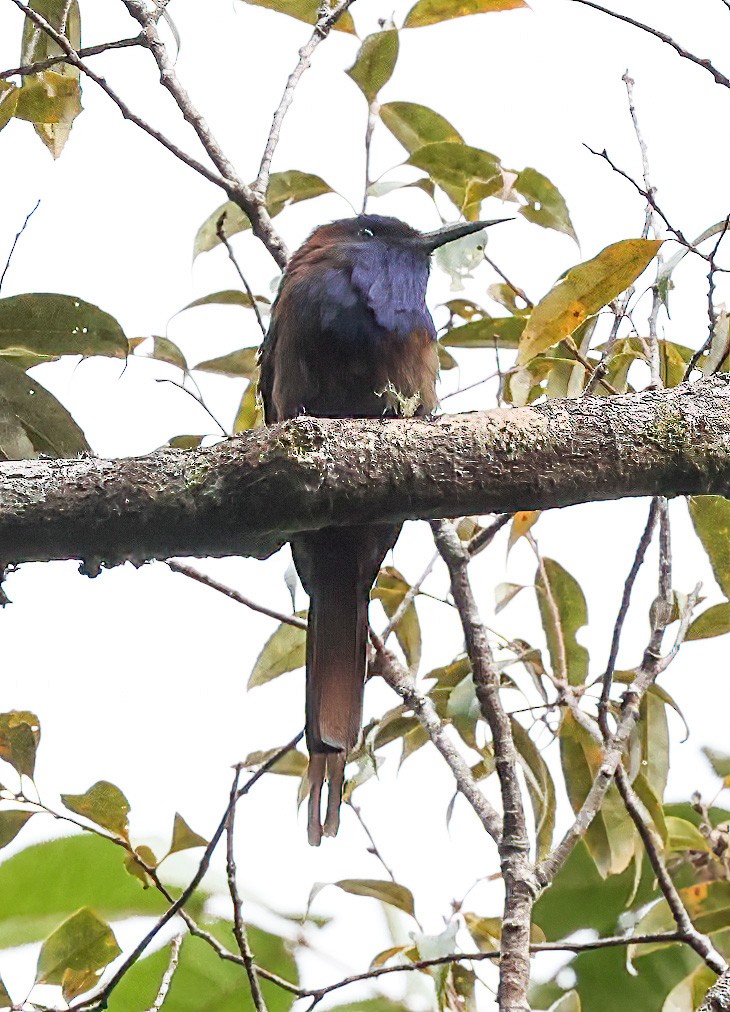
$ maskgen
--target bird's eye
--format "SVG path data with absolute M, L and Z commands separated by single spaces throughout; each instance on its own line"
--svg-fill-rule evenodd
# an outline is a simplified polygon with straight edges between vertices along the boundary
M 361 237 L 367 239 L 373 238 L 374 234 L 373 231 L 368 228 L 361 228 L 357 234 Z

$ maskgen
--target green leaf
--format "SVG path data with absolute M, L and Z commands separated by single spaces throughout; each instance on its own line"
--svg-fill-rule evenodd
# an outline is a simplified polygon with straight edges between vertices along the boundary
M 90 450 L 83 433 L 71 416 L 56 398 L 37 381 L 28 377 L 23 371 L 0 360 L 0 459 L 13 459 L 13 451 L 23 451 L 21 457 L 31 457 L 41 453 L 53 457 L 72 457 Z M 21 428 L 25 438 L 19 442 L 17 438 Z
M 238 433 L 262 426 L 264 422 L 261 404 L 258 394 L 257 382 L 252 380 L 245 389 L 234 422 L 233 432 Z
M 558 677 L 566 677 L 570 685 L 583 685 L 588 673 L 589 657 L 588 650 L 577 642 L 576 633 L 588 623 L 588 613 L 584 595 L 578 582 L 556 561 L 546 558 L 544 562 L 544 577 L 539 566 L 535 579 L 537 598 L 554 674 Z
M 665 703 L 655 694 L 647 693 L 641 701 L 638 731 L 641 743 L 641 771 L 654 794 L 661 804 L 667 784 L 669 766 L 669 734 Z
M 710 933 L 727 927 L 730 916 L 730 882 L 724 881 L 696 882 L 690 886 L 679 889 L 679 895 L 696 929 L 701 932 Z M 635 927 L 635 931 L 640 934 L 661 932 L 674 930 L 675 923 L 670 910 L 665 900 L 661 899 L 648 910 Z M 646 946 L 636 947 L 637 955 L 652 951 L 653 945 Z
M 412 153 L 406 163 L 425 170 L 435 183 L 442 188 L 463 215 L 469 220 L 477 220 L 482 200 L 500 191 L 504 187 L 500 161 L 497 157 L 485 151 L 457 142 L 447 141 L 425 145 Z
M 363 42 L 353 65 L 345 72 L 357 84 L 369 104 L 373 103 L 382 87 L 391 79 L 397 60 L 399 47 L 398 30 L 391 29 L 368 35 Z
M 533 309 L 521 340 L 518 362 L 523 364 L 572 334 L 587 319 L 619 295 L 640 276 L 657 253 L 662 240 L 628 239 L 608 246 L 593 259 L 573 267 Z
M 702 751 L 712 767 L 713 771 L 720 777 L 724 779 L 730 777 L 730 754 L 707 747 L 703 747 Z
M 690 850 L 704 852 L 710 850 L 707 841 L 698 828 L 686 820 L 673 816 L 666 816 L 666 825 L 668 836 L 668 849 L 672 851 L 685 851 Z
M 538 861 L 544 859 L 550 851 L 555 827 L 556 807 L 556 796 L 554 783 L 547 764 L 527 731 L 513 716 L 511 720 L 513 737 L 525 778 L 534 814 Z
M 191 302 L 178 311 L 178 314 L 194 308 L 209 305 L 239 306 L 245 308 L 253 308 L 254 303 L 246 292 L 242 292 L 238 290 L 223 290 L 197 299 Z M 263 295 L 254 295 L 255 302 L 266 306 L 270 305 L 270 300 Z
M 456 129 L 442 116 L 424 105 L 406 102 L 393 102 L 384 104 L 380 107 L 379 114 L 383 123 L 410 154 L 427 145 L 442 142 L 452 142 L 463 143 L 463 139 Z
M 383 566 L 380 571 L 376 582 L 371 592 L 371 598 L 380 601 L 389 620 L 396 613 L 411 588 L 400 572 L 392 566 Z M 420 625 L 414 601 L 412 600 L 395 629 L 395 634 L 406 658 L 411 673 L 415 674 L 419 667 L 421 655 L 421 634 Z
M 451 19 L 474 14 L 499 12 L 528 7 L 526 0 L 417 0 L 416 4 L 412 7 L 407 16 L 404 24 L 405 28 L 427 26 Z
M 46 356 L 71 355 L 99 355 L 123 359 L 127 357 L 128 351 L 127 339 L 118 322 L 111 316 L 94 305 L 73 296 L 42 293 L 33 293 L 0 299 L 0 349 L 18 349 Z
M 569 236 L 578 242 L 565 201 L 559 191 L 549 179 L 534 169 L 527 167 L 519 173 L 513 185 L 513 189 L 527 200 L 527 206 L 520 207 L 520 212 L 526 219 L 543 227 L 556 230 Z
M 0 130 L 2 130 L 13 117 L 17 107 L 19 93 L 19 89 L 11 83 L 0 79 Z M 0 991 L 0 998 L 2 996 Z
M 90 907 L 85 907 L 63 922 L 43 943 L 38 960 L 35 983 L 64 984 L 64 977 L 68 971 L 91 972 L 103 969 L 121 953 L 112 929 Z M 74 996 L 64 994 L 66 998 Z
M 251 689 L 274 679 L 283 673 L 295 670 L 304 666 L 306 658 L 306 630 L 283 622 L 265 644 L 255 663 L 247 688 Z M 300 612 L 296 615 L 300 618 L 306 617 L 306 612 Z
M 332 188 L 319 176 L 297 170 L 290 170 L 271 174 L 266 200 L 270 216 L 275 217 L 288 205 L 332 192 Z M 228 238 L 250 228 L 250 221 L 237 204 L 228 201 L 213 212 L 198 230 L 194 245 L 194 257 L 203 252 L 211 250 L 221 243 L 218 233 L 219 223 L 223 217 L 222 232 Z
M 591 823 L 583 838 L 602 878 L 623 873 L 635 855 L 635 829 L 625 810 L 615 785 L 611 785 L 600 810 Z M 568 709 L 564 714 L 560 730 L 560 747 L 562 767 L 568 796 L 574 813 L 578 812 L 588 794 L 603 760 L 602 746 L 576 721 Z
M 173 448 L 182 449 L 195 449 L 200 447 L 205 437 L 204 435 L 188 434 L 181 434 L 168 440 L 167 445 Z
M 249 347 L 240 349 L 219 357 L 201 362 L 192 367 L 195 370 L 214 373 L 230 377 L 252 379 L 256 373 L 257 369 L 258 347 Z
M 323 6 L 319 0 L 245 0 L 247 3 L 281 13 L 314 26 L 320 19 Z M 356 35 L 354 23 L 348 11 L 345 11 L 334 25 L 334 30 Z
M 11 765 L 18 774 L 33 778 L 37 746 L 41 736 L 39 719 L 34 713 L 27 711 L 12 711 L 0 714 L 0 757 Z
M 188 367 L 186 359 L 180 348 L 173 341 L 166 337 L 162 336 L 152 336 L 153 348 L 151 352 L 143 354 L 143 357 L 166 363 L 176 367 L 187 373 Z
M 487 315 L 461 326 L 452 328 L 439 338 L 440 342 L 448 347 L 459 347 L 475 349 L 485 348 L 516 349 L 518 345 L 526 324 L 526 320 L 513 316 L 495 318 Z
M 716 580 L 725 596 L 730 598 L 730 499 L 713 495 L 711 496 L 691 496 L 688 501 L 690 515 L 695 530 L 707 554 Z
M 45 92 L 44 102 L 49 103 L 60 97 L 61 104 L 52 120 L 35 121 L 35 130 L 54 158 L 59 157 L 69 137 L 73 120 L 81 110 L 80 97 L 80 70 L 69 63 L 59 63 L 50 70 L 25 78 L 20 92 Z M 39 62 L 53 56 L 62 55 L 62 50 L 45 32 L 40 31 L 27 16 L 24 22 L 21 57 L 23 63 Z M 62 21 L 66 8 L 66 0 L 33 0 L 31 7 L 41 15 L 59 32 L 63 29 Z M 73 0 L 68 9 L 64 34 L 73 48 L 78 50 L 81 43 L 81 24 L 78 0 Z
M 414 902 L 412 892 L 406 887 L 390 881 L 382 880 L 356 879 L 344 879 L 332 884 L 349 894 L 374 898 L 397 908 L 414 917 Z
M 18 834 L 34 813 L 20 810 L 2 810 L 0 813 L 0 848 L 7 846 Z
M 175 814 L 171 845 L 167 855 L 189 849 L 207 846 L 208 842 L 207 840 L 192 830 L 180 814 Z
M 91 906 L 105 919 L 122 919 L 133 916 L 160 917 L 167 905 L 163 897 L 155 891 L 144 892 L 124 871 L 122 849 L 92 834 L 78 834 L 27 847 L 0 864 L 0 948 L 9 948 L 42 940 L 62 921 L 81 906 Z M 43 889 L 37 888 L 42 873 Z M 200 900 L 193 903 L 200 911 Z
M 128 839 L 128 814 L 130 810 L 129 802 L 121 790 L 113 784 L 106 781 L 98 781 L 83 795 L 61 794 L 61 800 L 66 808 L 127 841 Z

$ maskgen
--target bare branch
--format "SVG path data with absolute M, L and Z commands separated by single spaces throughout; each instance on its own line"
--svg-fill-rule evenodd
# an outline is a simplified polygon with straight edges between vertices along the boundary
M 38 199 L 35 205 L 27 215 L 21 227 L 15 237 L 10 250 L 3 270 L 0 276 L 0 291 L 2 290 L 2 286 L 13 257 L 17 245 L 19 241 L 26 229 L 32 216 L 37 210 L 40 205 L 40 199 Z
M 146 45 L 145 38 L 141 34 L 136 36 L 94 46 L 85 47 L 77 51 L 77 55 L 81 60 L 110 51 Z M 67 54 L 61 54 L 47 59 L 0 72 L 0 79 L 6 79 L 13 76 L 26 76 L 36 74 L 64 62 L 68 62 Z
M 579 3 L 639 29 L 644 32 L 653 36 L 672 48 L 681 58 L 691 61 L 711 74 L 717 84 L 730 88 L 730 80 L 718 70 L 713 65 L 708 59 L 701 58 L 684 49 L 673 39 L 668 35 L 654 28 L 635 20 L 629 16 L 618 13 L 589 0 L 573 0 L 573 2 Z
M 230 260 L 249 298 L 256 317 L 257 322 L 263 338 L 267 336 L 267 329 L 263 322 L 259 307 L 253 292 L 238 262 L 229 239 L 226 235 L 224 229 L 225 218 L 226 216 L 224 211 L 217 223 L 216 232 L 220 242 L 225 246 Z
M 255 183 L 252 190 L 263 203 L 268 186 L 272 161 L 279 142 L 282 124 L 294 97 L 294 92 L 303 74 L 309 67 L 312 55 L 320 43 L 325 40 L 339 19 L 355 0 L 340 0 L 337 4 L 319 19 L 309 40 L 300 50 L 298 63 L 290 75 L 278 107 L 274 115 Z
M 167 566 L 173 571 L 221 593 L 233 600 L 257 612 L 283 623 L 299 628 L 307 629 L 307 621 L 295 615 L 289 615 L 269 608 L 256 602 L 224 584 L 186 564 L 172 560 L 166 560 Z
M 178 965 L 181 946 L 183 939 L 183 935 L 179 934 L 172 939 L 171 946 L 169 963 L 161 982 L 159 990 L 154 1002 L 148 1012 L 159 1012 L 165 1001 L 174 975 L 177 969 Z
M 698 1010 L 698 1012 L 730 1012 L 730 969 L 723 971 L 721 976 L 710 989 L 707 994 L 703 1003 Z
M 149 12 L 143 0 L 122 0 L 129 13 L 142 27 L 142 32 L 159 68 L 161 83 L 173 98 L 184 118 L 192 127 L 204 149 L 225 180 L 224 186 L 230 198 L 239 205 L 249 219 L 254 233 L 264 244 L 279 266 L 283 268 L 288 258 L 288 252 L 282 238 L 274 228 L 263 195 L 246 184 L 239 176 L 234 166 L 226 156 L 205 119 L 195 106 L 179 80 L 158 30 L 157 23 L 158 12 Z
M 231 790 L 226 827 L 226 860 L 227 878 L 234 914 L 234 934 L 248 977 L 252 999 L 256 1012 L 269 1012 L 262 994 L 255 962 L 251 951 L 246 928 L 242 914 L 242 902 L 238 891 L 236 877 L 237 873 L 234 852 L 234 839 L 235 813 L 239 788 L 240 768 L 237 766 Z
M 530 936 L 532 907 L 539 890 L 529 858 L 529 844 L 522 795 L 517 771 L 519 759 L 515 746 L 510 721 L 503 707 L 499 693 L 500 677 L 494 663 L 486 631 L 480 617 L 468 574 L 469 552 L 464 548 L 450 522 L 432 523 L 437 547 L 449 571 L 453 598 L 460 616 L 477 696 L 482 714 L 491 731 L 503 806 L 503 831 L 499 844 L 500 860 L 505 888 L 505 897 L 501 939 L 500 980 L 497 998 L 500 1007 L 518 1012 L 529 1012 L 527 994 L 530 975 Z

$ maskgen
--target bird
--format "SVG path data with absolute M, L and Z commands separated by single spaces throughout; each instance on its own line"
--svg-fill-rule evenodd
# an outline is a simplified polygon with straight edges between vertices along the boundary
M 300 416 L 374 418 L 432 415 L 437 406 L 438 361 L 435 326 L 425 301 L 431 254 L 441 246 L 499 222 L 495 221 L 459 222 L 424 234 L 395 217 L 362 214 L 318 226 L 289 260 L 271 310 L 270 325 L 259 354 L 259 389 L 266 425 Z M 359 739 L 367 664 L 369 595 L 384 559 L 398 537 L 401 524 L 381 523 L 320 529 L 295 535 L 291 540 L 293 561 L 309 600 L 306 659 L 306 741 L 309 754 L 308 841 L 314 846 L 337 833 L 346 760 Z M 328 786 L 324 821 L 321 812 L 325 781 Z

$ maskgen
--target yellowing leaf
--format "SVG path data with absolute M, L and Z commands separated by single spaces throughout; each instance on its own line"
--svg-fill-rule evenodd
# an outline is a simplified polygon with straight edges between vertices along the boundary
M 43 943 L 37 964 L 36 983 L 62 985 L 66 974 L 83 974 L 103 969 L 121 953 L 112 929 L 91 908 L 85 907 L 74 914 L 61 924 Z
M 517 541 L 528 533 L 535 524 L 539 518 L 541 511 L 537 510 L 523 511 L 515 512 L 512 520 L 510 530 L 508 542 L 508 553 Z
M 194 848 L 207 846 L 208 841 L 204 838 L 192 830 L 180 814 L 175 814 L 171 845 L 168 854 L 172 854 L 181 851 Z
M 312 25 L 316 24 L 321 19 L 322 4 L 317 0 L 245 0 L 245 2 L 287 15 L 296 19 Z M 346 10 L 334 25 L 333 29 L 355 35 L 355 28 L 351 15 Z
M 142 844 L 131 853 L 127 853 L 124 859 L 124 864 L 125 868 L 130 875 L 136 878 L 141 882 L 144 889 L 150 888 L 155 884 L 154 880 L 147 870 L 147 868 L 155 869 L 158 863 L 155 853 L 148 847 Z
M 51 69 L 24 79 L 18 105 L 28 102 L 35 130 L 54 158 L 59 157 L 69 137 L 73 121 L 81 110 L 80 70 L 69 63 L 59 63 Z M 32 8 L 40 14 L 57 30 L 63 32 L 73 48 L 78 50 L 81 43 L 81 24 L 78 0 L 74 0 L 68 5 L 65 0 L 33 0 Z M 27 16 L 23 26 L 22 63 L 31 63 L 62 54 L 61 48 L 44 32 L 39 30 Z
M 716 580 L 725 596 L 730 598 L 730 499 L 719 496 L 692 496 L 689 500 L 689 512 L 696 532 L 707 554 Z
M 235 290 L 223 290 L 194 300 L 185 306 L 178 313 L 184 312 L 193 308 L 209 305 L 239 306 L 245 308 L 253 308 L 254 303 L 246 292 Z M 262 307 L 267 307 L 270 303 L 270 299 L 261 295 L 254 295 L 255 302 L 261 304 Z
M 233 429 L 234 433 L 245 431 L 259 427 L 264 423 L 262 407 L 258 394 L 257 382 L 252 379 L 244 391 L 236 416 Z
M 38 717 L 29 711 L 11 711 L 0 715 L 0 758 L 9 763 L 18 773 L 33 778 L 36 750 L 40 740 L 40 725 Z
M 362 43 L 355 62 L 347 71 L 348 75 L 359 87 L 369 104 L 373 103 L 382 87 L 390 80 L 397 61 L 399 46 L 398 30 L 391 29 L 369 35 Z
M 183 371 L 187 371 L 188 368 L 186 359 L 180 348 L 171 340 L 163 336 L 153 336 L 153 348 L 152 352 L 144 356 L 159 361 L 175 366 Z
M 581 1012 L 582 1008 L 580 997 L 577 991 L 572 990 L 565 994 L 549 1007 L 548 1012 Z
M 442 21 L 473 14 L 499 12 L 528 7 L 526 0 L 419 0 L 408 13 L 404 24 L 404 28 L 410 28 L 431 25 Z
M 4 80 L 0 80 L 0 130 L 3 129 L 14 115 L 17 108 L 19 89 L 14 85 Z
M 308 763 L 306 756 L 301 752 L 295 749 L 289 749 L 269 768 L 269 772 L 287 776 L 295 776 L 300 777 L 306 771 Z M 267 750 L 253 752 L 247 755 L 241 764 L 243 768 L 250 768 L 257 767 L 269 761 L 275 755 L 281 751 L 281 747 Z
M 246 688 L 250 689 L 266 683 L 284 673 L 303 667 L 306 659 L 306 629 L 282 623 L 265 644 L 255 663 Z M 307 612 L 299 612 L 298 617 L 305 617 Z
M 391 881 L 359 879 L 339 880 L 333 884 L 342 890 L 350 894 L 374 898 L 397 908 L 412 916 L 414 915 L 414 901 L 411 891 L 405 887 Z
M 444 117 L 427 107 L 416 103 L 402 102 L 392 102 L 381 105 L 379 112 L 381 120 L 410 154 L 427 145 L 440 142 L 458 142 L 463 143 L 463 139 L 459 133 Z
M 65 807 L 71 811 L 86 818 L 97 825 L 128 841 L 128 814 L 130 810 L 129 802 L 121 790 L 113 784 L 106 781 L 98 781 L 84 795 L 61 795 L 61 799 Z
M 9 844 L 18 834 L 34 813 L 20 810 L 2 810 L 0 813 L 0 849 Z
M 13 1006 L 13 1001 L 0 977 L 0 1008 L 4 1009 Z
M 587 649 L 577 642 L 576 634 L 588 621 L 587 607 L 582 589 L 573 576 L 554 560 L 544 559 L 544 577 L 539 567 L 536 575 L 535 582 L 538 603 L 554 674 L 558 677 L 566 677 L 570 685 L 583 685 L 588 673 L 589 655 Z
M 585 320 L 609 303 L 635 281 L 653 259 L 661 245 L 662 240 L 628 239 L 608 246 L 593 259 L 571 268 L 562 280 L 536 305 L 529 318 L 521 339 L 518 361 L 522 365 L 572 334 Z
M 545 228 L 554 229 L 567 235 L 578 242 L 565 201 L 559 191 L 549 179 L 533 168 L 525 168 L 518 175 L 513 185 L 514 190 L 525 198 L 527 205 L 520 208 L 520 214 L 528 220 Z
M 425 145 L 412 153 L 406 163 L 423 169 L 437 185 L 439 185 L 468 220 L 477 220 L 482 200 L 500 191 L 503 184 L 500 160 L 488 152 L 458 142 L 447 141 Z
M 380 601 L 389 620 L 394 616 L 411 587 L 398 570 L 391 566 L 384 566 L 379 573 L 376 583 L 371 592 L 371 597 Z M 409 670 L 413 673 L 417 672 L 421 655 L 421 633 L 419 621 L 414 601 L 412 600 L 395 629 L 395 634 L 408 662 Z
M 633 858 L 635 849 L 635 832 L 633 824 L 627 814 L 615 785 L 611 785 L 600 810 L 589 826 L 584 838 L 587 847 L 602 878 L 619 874 L 626 869 Z M 561 761 L 566 788 L 573 812 L 577 813 L 585 800 L 601 765 L 603 754 L 601 745 L 573 717 L 568 709 L 564 714 L 559 734 Z

